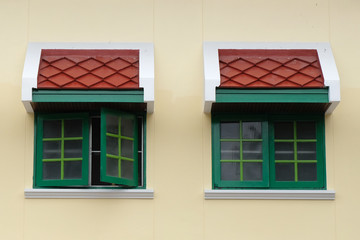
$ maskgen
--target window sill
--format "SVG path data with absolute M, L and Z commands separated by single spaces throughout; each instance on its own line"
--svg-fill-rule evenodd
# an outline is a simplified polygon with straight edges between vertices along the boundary
M 205 199 L 213 200 L 220 199 L 279 199 L 288 200 L 286 199 L 293 200 L 299 199 L 320 200 L 335 200 L 335 190 L 205 190 Z
M 77 199 L 92 199 L 107 198 L 130 199 L 154 199 L 154 191 L 151 189 L 25 189 L 24 192 L 25 198 L 36 198 L 40 199 L 59 198 L 68 199 L 66 198 Z

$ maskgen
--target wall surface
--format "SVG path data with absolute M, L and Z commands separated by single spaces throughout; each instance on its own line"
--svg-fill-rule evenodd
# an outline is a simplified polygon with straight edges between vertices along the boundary
M 61 239 L 151 239 L 155 240 L 184 239 L 251 239 L 261 240 L 304 239 L 356 239 L 359 231 L 357 218 L 360 213 L 359 194 L 353 185 L 360 180 L 357 148 L 360 129 L 358 121 L 360 114 L 356 105 L 360 100 L 360 82 L 357 77 L 360 49 L 357 45 L 360 41 L 360 2 L 356 0 L 309 0 L 299 1 L 277 0 L 151 0 L 69 0 L 57 1 L 35 0 L 1 0 L 0 5 L 0 47 L 1 51 L 0 66 L 0 106 L 3 111 L 0 128 L 1 163 L 0 178 L 0 239 L 52 240 Z M 203 72 L 202 41 L 301 42 L 330 42 L 341 79 L 341 103 L 333 113 L 326 117 L 326 135 L 327 187 L 336 191 L 335 201 L 309 200 L 204 200 L 204 189 L 211 189 L 211 117 L 203 112 Z M 24 199 L 24 188 L 32 188 L 34 115 L 26 112 L 21 102 L 21 79 L 27 44 L 34 41 L 51 42 L 153 42 L 155 47 L 155 112 L 147 117 L 147 187 L 155 190 L 155 199 L 140 200 L 108 199 Z

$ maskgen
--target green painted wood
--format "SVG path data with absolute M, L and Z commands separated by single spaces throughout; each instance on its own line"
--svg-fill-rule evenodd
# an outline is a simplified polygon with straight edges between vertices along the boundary
M 88 150 L 89 142 L 89 123 L 88 121 L 89 115 L 85 113 L 75 113 L 71 114 L 37 114 L 36 119 L 37 126 L 36 127 L 36 147 L 35 160 L 36 164 L 35 173 L 35 187 L 45 187 L 49 186 L 53 187 L 62 186 L 88 185 L 88 178 L 89 148 Z M 64 158 L 64 142 L 67 140 L 72 140 L 72 138 L 68 139 L 64 137 L 64 119 L 82 119 L 82 158 Z M 43 124 L 44 120 L 61 120 L 61 138 L 55 138 L 61 141 L 61 157 L 58 159 L 43 159 L 43 141 L 52 141 L 49 138 L 43 139 L 43 132 L 44 134 Z M 82 175 L 81 179 L 64 179 L 64 161 L 74 161 L 81 160 L 82 164 Z M 56 162 L 56 161 L 61 163 L 61 175 L 60 179 L 49 180 L 43 179 L 43 163 L 46 162 Z
M 325 141 L 324 120 L 324 116 L 321 114 L 313 114 L 311 115 L 274 115 L 270 117 L 270 131 L 269 135 L 270 145 L 270 184 L 271 188 L 276 189 L 326 189 L 325 164 Z M 274 133 L 274 122 L 280 122 L 283 121 L 294 121 L 294 139 L 287 141 L 294 143 L 294 160 L 275 160 L 275 142 Z M 297 139 L 296 130 L 296 123 L 300 121 L 315 121 L 316 125 L 316 140 L 307 141 L 303 141 L 303 139 Z M 280 162 L 285 163 L 294 163 L 295 178 L 294 181 L 276 181 L 275 170 L 275 164 Z M 317 163 L 317 181 L 302 181 L 298 180 L 298 171 L 297 164 L 300 163 Z M 316 142 L 316 160 L 297 160 L 297 142 Z
M 254 116 L 225 113 L 212 113 L 212 171 L 213 189 L 222 189 L 220 188 L 229 189 L 255 188 L 259 189 L 326 189 L 325 156 L 325 139 L 324 114 L 294 115 L 252 115 Z M 242 162 L 246 161 L 250 162 L 255 160 L 220 160 L 220 145 L 221 141 L 230 141 L 230 139 L 220 139 L 220 121 L 248 121 L 250 120 L 257 121 L 262 121 L 263 139 L 263 174 L 264 184 L 260 186 L 254 182 L 248 181 L 249 182 L 241 181 L 222 181 L 220 176 L 221 172 L 221 162 Z M 274 140 L 274 123 L 278 121 L 291 121 L 295 122 L 302 121 L 316 121 L 316 139 L 297 139 L 296 132 L 296 124 L 294 124 L 294 139 L 288 139 Z M 298 163 L 317 163 L 317 181 L 302 181 L 298 180 L 298 171 L 296 167 L 295 171 L 295 177 L 294 181 L 275 181 L 275 163 L 279 162 L 299 164 Z M 294 147 L 294 160 L 275 160 L 275 142 L 291 142 L 296 145 L 299 142 L 316 142 L 316 160 L 297 160 L 297 146 Z M 233 139 L 234 142 L 239 141 L 241 143 L 242 139 Z
M 113 102 L 136 103 L 144 103 L 143 90 L 83 90 L 43 90 L 33 89 L 32 96 L 34 102 Z
M 216 88 L 216 102 L 219 103 L 329 103 L 328 88 L 316 89 L 251 89 L 224 89 Z
M 269 183 L 268 173 L 269 169 L 268 162 L 266 159 L 268 159 L 268 136 L 267 138 L 268 131 L 267 122 L 263 120 L 263 116 L 247 116 L 223 114 L 212 114 L 212 142 L 213 146 L 212 150 L 213 176 L 213 188 L 249 188 L 247 187 L 256 188 L 263 188 L 268 187 Z M 235 122 L 239 123 L 240 127 L 239 139 L 231 139 L 235 142 L 239 142 L 240 146 L 240 159 L 233 160 L 221 159 L 221 148 L 220 144 L 223 140 L 226 141 L 230 141 L 230 139 L 221 139 L 220 134 L 220 126 L 221 122 Z M 262 171 L 263 179 L 260 181 L 247 181 L 243 179 L 243 162 L 262 162 Z M 262 148 L 263 156 L 262 160 L 247 160 L 243 159 L 242 142 L 258 142 L 262 141 Z M 229 181 L 221 180 L 221 162 L 240 162 L 240 179 L 237 181 Z M 261 122 L 262 130 L 262 139 L 242 139 L 242 123 L 245 121 L 252 121 Z
M 108 109 L 103 108 L 101 111 L 101 133 L 100 148 L 101 152 L 100 157 L 100 175 L 101 181 L 111 183 L 132 187 L 138 187 L 138 129 L 136 115 Z M 121 131 L 121 119 L 124 118 L 130 119 L 133 123 L 133 138 L 122 136 Z M 122 156 L 121 149 L 121 139 L 132 140 L 133 144 L 133 158 L 129 158 Z M 106 127 L 106 118 L 109 114 L 118 118 L 118 134 L 108 133 Z M 132 179 L 127 179 L 121 176 L 121 161 L 131 161 L 133 164 L 133 174 Z M 118 160 L 118 176 L 116 177 L 108 175 L 106 171 L 107 167 L 107 156 Z M 107 143 L 106 136 L 110 136 L 118 139 L 118 156 L 107 153 Z

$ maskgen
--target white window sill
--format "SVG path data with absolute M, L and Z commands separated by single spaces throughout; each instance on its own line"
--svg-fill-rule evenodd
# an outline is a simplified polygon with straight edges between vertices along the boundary
M 205 199 L 255 199 L 295 199 L 325 200 L 335 200 L 335 190 L 205 190 Z
M 24 192 L 25 198 L 40 198 L 44 199 L 53 198 L 63 198 L 75 199 L 73 198 L 82 199 L 91 199 L 108 198 L 131 199 L 154 199 L 154 191 L 151 189 L 25 189 Z

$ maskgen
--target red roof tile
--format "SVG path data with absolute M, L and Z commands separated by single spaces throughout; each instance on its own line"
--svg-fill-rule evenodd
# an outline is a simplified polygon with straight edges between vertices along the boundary
M 139 88 L 139 50 L 77 50 L 51 49 L 42 51 L 39 69 L 37 88 L 42 89 L 135 89 Z
M 324 81 L 316 50 L 264 50 L 256 49 L 252 50 L 224 49 L 220 49 L 219 54 L 221 81 L 220 87 L 245 88 L 320 88 L 324 87 Z

